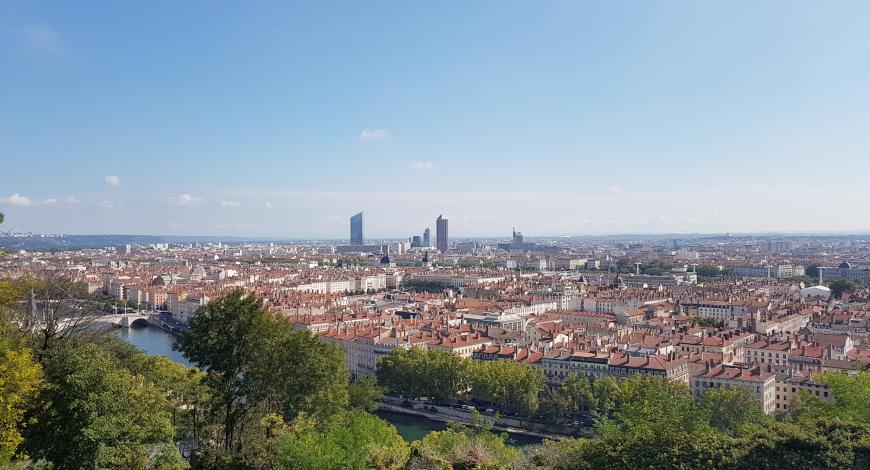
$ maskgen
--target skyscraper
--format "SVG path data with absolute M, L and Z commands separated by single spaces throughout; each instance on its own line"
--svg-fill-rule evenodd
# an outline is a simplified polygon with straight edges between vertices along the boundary
M 427 248 L 431 247 L 430 232 L 430 228 L 427 227 L 424 231 L 423 233 L 422 242 L 422 246 Z
M 364 245 L 363 226 L 363 213 L 361 212 L 350 218 L 350 243 L 353 245 Z
M 443 214 L 436 219 L 436 242 L 437 240 L 436 248 L 441 252 L 446 252 L 448 245 L 448 219 L 444 218 Z

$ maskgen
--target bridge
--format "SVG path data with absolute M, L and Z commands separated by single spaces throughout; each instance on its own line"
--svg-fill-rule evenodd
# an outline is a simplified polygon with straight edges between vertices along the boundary
M 133 313 L 101 315 L 95 316 L 89 316 L 74 320 L 69 318 L 60 320 L 59 329 L 63 330 L 72 326 L 88 328 L 94 327 L 95 328 L 128 328 L 136 326 L 155 326 L 176 335 L 180 335 L 186 333 L 189 329 L 188 325 L 179 321 L 175 320 L 170 317 L 161 315 L 156 312 L 143 312 L 137 313 Z
M 101 323 L 119 327 L 128 328 L 134 326 L 146 326 L 151 324 L 151 315 L 144 313 L 130 313 L 128 314 L 116 314 L 100 316 L 93 319 L 93 323 Z

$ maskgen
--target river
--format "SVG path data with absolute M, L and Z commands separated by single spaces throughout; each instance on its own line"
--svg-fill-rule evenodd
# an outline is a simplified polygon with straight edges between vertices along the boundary
M 171 350 L 175 339 L 173 335 L 159 328 L 152 326 L 141 327 L 123 328 L 118 329 L 120 336 L 127 341 L 149 354 L 167 356 L 174 361 L 187 366 L 191 365 L 180 352 Z M 385 411 L 378 411 L 378 416 L 393 424 L 401 436 L 408 442 L 420 439 L 431 431 L 443 430 L 446 424 L 420 417 Z M 514 434 L 509 434 L 509 444 L 520 446 L 540 443 L 541 439 L 529 436 Z

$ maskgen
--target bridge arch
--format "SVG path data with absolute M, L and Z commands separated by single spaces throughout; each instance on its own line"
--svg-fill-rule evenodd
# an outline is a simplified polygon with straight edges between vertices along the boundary
M 137 318 L 130 321 L 129 327 L 142 327 L 150 325 L 146 318 Z

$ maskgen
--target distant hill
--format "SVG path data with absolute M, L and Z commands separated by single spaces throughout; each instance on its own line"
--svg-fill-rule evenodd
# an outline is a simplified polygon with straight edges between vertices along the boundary
M 11 236 L 7 234 L 0 233 L 0 247 L 7 251 L 25 250 L 30 251 L 59 251 L 100 248 L 129 244 L 181 243 L 185 244 L 192 243 L 208 243 L 213 242 L 238 243 L 260 241 L 278 241 L 274 239 L 249 239 L 230 237 L 187 236 L 118 235 L 55 235 L 51 236 L 35 234 L 27 236 Z

